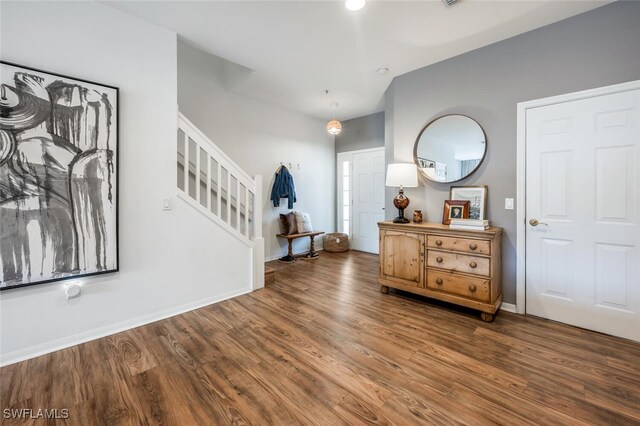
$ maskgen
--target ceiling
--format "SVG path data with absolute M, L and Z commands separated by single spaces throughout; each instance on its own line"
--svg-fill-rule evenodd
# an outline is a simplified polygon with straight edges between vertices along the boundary
M 394 77 L 428 65 L 601 6 L 612 1 L 588 0 L 584 1 L 534 0 L 465 0 L 448 8 L 439 0 L 405 1 L 368 1 L 364 9 L 354 12 L 347 10 L 342 1 L 261 1 L 128 1 L 104 2 L 109 6 L 176 32 L 184 42 L 252 70 L 229 91 L 328 120 L 335 114 L 338 119 L 344 120 L 380 111 L 384 109 L 384 92 Z M 375 72 L 379 67 L 389 67 L 389 72 L 382 77 Z M 338 102 L 338 108 L 331 108 L 331 102 Z

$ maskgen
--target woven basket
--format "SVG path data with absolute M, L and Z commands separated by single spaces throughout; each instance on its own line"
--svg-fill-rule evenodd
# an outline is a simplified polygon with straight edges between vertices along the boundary
M 349 250 L 349 244 L 348 235 L 343 233 L 329 233 L 324 236 L 323 243 L 324 250 L 328 252 L 344 252 Z

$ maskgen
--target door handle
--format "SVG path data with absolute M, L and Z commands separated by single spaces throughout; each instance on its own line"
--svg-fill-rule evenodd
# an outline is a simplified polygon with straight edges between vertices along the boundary
M 549 226 L 547 223 L 539 222 L 537 219 L 533 218 L 529 220 L 529 224 L 534 227 L 539 226 L 537 225 L 542 225 Z

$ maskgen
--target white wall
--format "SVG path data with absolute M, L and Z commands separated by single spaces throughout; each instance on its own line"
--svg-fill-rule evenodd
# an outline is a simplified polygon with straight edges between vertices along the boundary
M 335 231 L 335 155 L 334 140 L 325 130 L 326 122 L 234 93 L 226 88 L 236 84 L 250 84 L 250 74 L 234 64 L 179 42 L 178 47 L 178 93 L 180 110 L 234 161 L 250 175 L 263 175 L 263 233 L 265 240 L 265 258 L 273 259 L 286 254 L 286 243 L 277 239 L 274 235 L 279 232 L 278 214 L 288 212 L 286 199 L 282 199 L 279 207 L 275 209 L 269 199 L 276 169 L 282 163 L 300 164 L 300 168 L 291 170 L 295 183 L 298 201 L 293 209 L 310 213 L 314 229 L 330 232 Z M 308 239 L 294 241 L 294 252 L 300 253 L 308 250 Z M 245 82 L 241 82 L 243 77 L 249 77 Z M 316 247 L 321 247 L 321 238 Z
M 0 47 L 3 60 L 120 87 L 120 186 L 120 272 L 82 280 L 82 296 L 68 302 L 64 297 L 64 282 L 3 291 L 0 295 L 0 360 L 5 364 L 111 333 L 250 290 L 250 249 L 217 227 L 174 196 L 172 211 L 161 212 L 161 197 L 175 195 L 176 160 L 177 66 L 175 34 L 94 2 L 8 3 L 1 4 Z

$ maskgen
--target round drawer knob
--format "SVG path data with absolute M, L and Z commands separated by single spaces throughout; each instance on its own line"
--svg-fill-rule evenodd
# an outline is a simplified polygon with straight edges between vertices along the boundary
M 438 263 L 442 263 L 443 262 L 443 258 L 441 257 L 437 257 L 436 260 Z
M 476 250 L 477 248 L 477 244 L 473 243 L 472 242 L 469 246 L 470 250 Z
M 473 284 L 469 286 L 469 291 L 471 292 L 475 292 L 477 288 L 476 289 L 476 285 Z
M 470 262 L 469 265 L 471 268 L 475 268 L 477 267 L 477 263 L 475 262 Z
M 437 278 L 436 280 L 436 284 L 438 285 L 442 285 L 443 281 L 441 278 Z
M 442 245 L 442 241 L 440 240 L 436 240 L 436 242 L 435 242 L 437 246 L 441 246 Z

